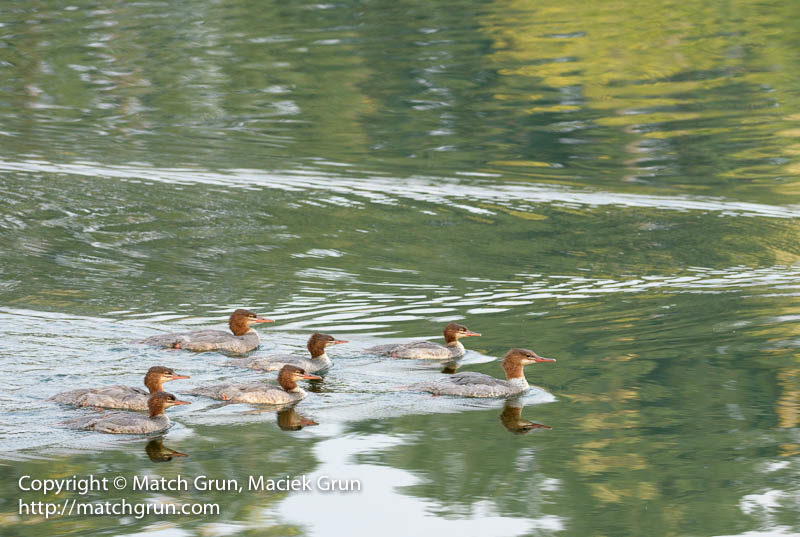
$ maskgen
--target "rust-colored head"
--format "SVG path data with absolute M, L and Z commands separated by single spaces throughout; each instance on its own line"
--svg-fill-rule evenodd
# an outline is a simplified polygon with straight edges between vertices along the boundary
M 229 327 L 232 333 L 237 336 L 241 336 L 248 332 L 251 324 L 275 322 L 273 320 L 259 317 L 254 312 L 243 309 L 238 309 L 233 312 L 229 318 Z
M 148 389 L 151 394 L 163 390 L 163 383 L 174 380 L 191 378 L 188 376 L 176 374 L 171 368 L 160 366 L 154 366 L 149 369 L 144 378 L 144 384 Z
M 456 323 L 450 323 L 444 328 L 443 332 L 444 338 L 447 344 L 455 344 L 461 337 L 478 336 L 482 334 L 471 331 L 464 326 Z
M 318 333 L 313 333 L 310 337 L 307 343 L 307 348 L 313 358 L 315 358 L 323 355 L 327 346 L 331 345 L 348 343 L 344 340 L 338 340 L 329 335 Z
M 518 378 L 523 377 L 523 366 L 538 362 L 555 362 L 555 359 L 541 357 L 531 350 L 519 348 L 513 348 L 507 352 L 502 361 L 502 366 L 506 373 L 507 379 Z
M 315 375 L 307 374 L 305 370 L 299 367 L 290 365 L 284 365 L 278 374 L 278 383 L 285 391 L 291 391 L 297 388 L 297 380 L 302 379 L 310 379 L 321 380 L 321 377 Z
M 150 395 L 147 402 L 150 414 L 150 417 L 155 417 L 163 414 L 166 408 L 178 405 L 186 405 L 191 404 L 190 402 L 178 400 L 173 394 L 163 391 L 159 391 Z

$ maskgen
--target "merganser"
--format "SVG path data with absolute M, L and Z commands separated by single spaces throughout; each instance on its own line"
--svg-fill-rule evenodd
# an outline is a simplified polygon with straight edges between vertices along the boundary
M 333 336 L 317 333 L 313 333 L 307 341 L 307 349 L 311 355 L 311 359 L 290 355 L 276 355 L 264 357 L 254 357 L 230 360 L 228 364 L 234 366 L 266 371 L 274 371 L 279 370 L 285 365 L 292 365 L 303 369 L 309 373 L 314 373 L 328 368 L 332 363 L 326 352 L 326 346 L 348 343 L 344 340 L 337 340 Z
M 447 376 L 431 382 L 420 384 L 414 387 L 437 395 L 454 395 L 470 397 L 496 397 L 512 395 L 524 392 L 528 389 L 529 385 L 523 373 L 523 366 L 538 362 L 555 362 L 555 359 L 541 357 L 531 350 L 516 348 L 508 351 L 501 362 L 506 374 L 507 380 L 502 380 L 485 374 L 474 372 L 463 372 Z
M 170 427 L 170 420 L 165 414 L 165 409 L 172 406 L 192 404 L 190 402 L 178 400 L 174 395 L 166 392 L 161 391 L 150 395 L 148 399 L 149 416 L 133 412 L 120 411 L 107 413 L 96 416 L 87 416 L 67 421 L 63 424 L 73 428 L 113 434 L 149 434 L 164 431 Z
M 152 394 L 163 390 L 163 383 L 174 380 L 191 378 L 187 375 L 176 375 L 173 369 L 161 366 L 153 366 L 147 372 L 144 378 L 144 384 L 148 391 L 136 387 L 121 385 L 115 385 L 99 388 L 87 388 L 68 391 L 57 394 L 49 398 L 49 400 L 64 404 L 133 410 L 148 410 L 148 395 Z
M 243 309 L 236 309 L 229 318 L 229 327 L 232 334 L 219 330 L 204 330 L 164 334 L 148 337 L 140 343 L 201 352 L 218 350 L 241 354 L 246 353 L 258 347 L 260 340 L 258 333 L 249 325 L 253 324 L 275 322 L 272 320 L 259 317 L 253 312 Z
M 450 322 L 444 329 L 443 333 L 446 345 L 425 341 L 420 341 L 409 343 L 380 345 L 366 349 L 367 352 L 399 358 L 442 360 L 458 358 L 465 354 L 465 348 L 458 340 L 463 337 L 478 336 L 482 334 L 470 331 L 465 326 Z
M 311 426 L 320 425 L 316 422 L 308 419 L 298 414 L 293 406 L 279 411 L 277 412 L 277 422 L 280 429 L 290 431 L 295 431 L 300 430 L 306 426 Z
M 239 383 L 226 383 L 208 386 L 202 386 L 188 391 L 189 394 L 209 397 L 225 401 L 244 403 L 267 404 L 284 404 L 291 403 L 301 400 L 307 395 L 305 391 L 297 385 L 296 380 L 301 379 L 311 379 L 322 380 L 319 376 L 308 374 L 301 368 L 290 365 L 284 365 L 278 374 L 278 382 L 280 386 L 268 385 L 261 382 Z
M 188 455 L 163 446 L 163 437 L 159 437 L 148 442 L 145 449 L 146 453 L 151 461 L 156 462 L 168 462 L 174 457 L 187 457 Z
M 536 423 L 528 420 L 522 419 L 521 414 L 523 407 L 522 403 L 518 401 L 507 401 L 499 418 L 503 426 L 509 431 L 515 434 L 525 434 L 530 432 L 535 429 L 552 429 L 552 427 L 545 425 Z

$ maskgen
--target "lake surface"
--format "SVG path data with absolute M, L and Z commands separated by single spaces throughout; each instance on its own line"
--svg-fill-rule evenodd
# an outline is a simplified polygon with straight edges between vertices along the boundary
M 800 536 L 800 62 L 800 10 L 792 0 L 684 3 L 540 1 L 448 2 L 103 2 L 45 2 L 4 2 L 0 8 L 0 245 L 0 534 L 7 536 L 83 535 L 214 536 L 238 535 L 717 536 Z M 110 436 L 64 430 L 61 420 L 95 410 L 60 407 L 45 399 L 67 388 L 118 383 L 138 385 L 147 366 L 165 364 L 193 378 L 166 385 L 174 393 L 218 379 L 259 379 L 263 374 L 224 366 L 227 356 L 156 350 L 133 342 L 154 333 L 197 327 L 223 327 L 230 311 L 244 306 L 277 321 L 264 328 L 259 354 L 302 352 L 309 333 L 320 330 L 351 342 L 330 350 L 335 365 L 292 412 L 190 398 L 193 404 L 168 411 L 176 425 L 161 439 Z M 499 360 L 510 347 L 527 347 L 559 361 L 526 368 L 534 390 L 515 402 L 431 397 L 401 388 L 454 371 L 451 366 L 373 357 L 363 350 L 376 343 L 438 337 L 451 320 L 484 334 L 464 341 L 469 351 L 456 368 L 502 376 Z M 246 479 L 250 477 L 321 476 L 360 481 L 362 492 L 121 491 L 53 496 L 19 490 L 19 477 L 64 478 L 90 475 Z M 118 501 L 218 503 L 217 516 L 19 516 L 19 501 Z

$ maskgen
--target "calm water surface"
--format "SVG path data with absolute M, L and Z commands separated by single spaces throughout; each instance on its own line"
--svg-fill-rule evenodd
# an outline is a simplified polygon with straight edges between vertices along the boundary
M 725 536 L 800 536 L 800 245 L 800 63 L 800 12 L 792 1 L 667 3 L 554 1 L 362 2 L 54 2 L 4 2 L 0 7 L 0 408 L 0 534 L 11 536 L 85 535 L 224 536 L 228 535 Z M 58 423 L 78 412 L 45 401 L 67 387 L 140 382 L 145 367 L 164 363 L 193 378 L 168 385 L 175 392 L 219 378 L 261 378 L 262 374 L 225 367 L 225 355 L 160 351 L 131 342 L 159 331 L 222 325 L 230 310 L 241 305 L 273 318 L 256 353 L 303 352 L 305 338 L 317 329 L 351 341 L 330 351 L 336 364 L 293 413 L 201 400 L 170 411 L 176 424 L 162 439 L 109 437 L 64 430 Z M 25 473 L 38 478 L 96 475 L 206 476 L 219 479 L 302 475 L 361 480 L 362 493 L 109 492 L 89 495 L 87 500 L 218 502 L 221 515 L 172 517 L 19 517 L 18 502 L 51 499 L 18 490 L 17 481 Z M 466 341 L 469 352 L 456 368 L 501 376 L 498 360 L 510 346 L 528 347 L 559 362 L 529 367 L 528 378 L 539 387 L 517 401 L 466 401 L 397 390 L 403 386 L 454 371 L 435 364 L 388 361 L 362 352 L 369 344 L 437 336 L 448 321 L 459 321 L 484 335 Z M 301 417 L 319 424 L 299 428 Z

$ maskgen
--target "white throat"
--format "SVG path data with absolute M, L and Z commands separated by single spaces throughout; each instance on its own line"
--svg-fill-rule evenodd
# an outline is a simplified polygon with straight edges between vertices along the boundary
M 524 391 L 528 389 L 529 385 L 525 377 L 523 376 L 521 377 L 513 378 L 508 380 L 509 385 L 516 391 Z
M 311 359 L 315 361 L 330 362 L 330 359 L 325 351 L 323 354 L 318 356 L 312 357 Z
M 455 341 L 447 344 L 447 347 L 453 349 L 457 349 L 461 352 L 465 352 L 465 348 L 462 343 L 458 340 Z

